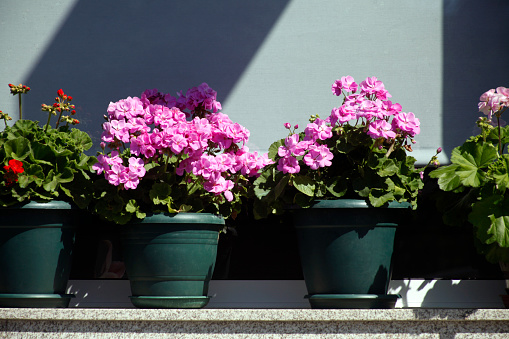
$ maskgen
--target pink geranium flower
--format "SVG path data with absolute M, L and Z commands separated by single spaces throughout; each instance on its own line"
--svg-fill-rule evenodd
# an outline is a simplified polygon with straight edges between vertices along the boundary
M 332 162 L 333 156 L 329 149 L 326 145 L 321 145 L 319 146 L 313 145 L 309 147 L 309 152 L 305 155 L 303 159 L 304 163 L 312 169 L 315 170 L 321 167 L 326 167 L 331 166 Z
M 368 129 L 367 134 L 373 138 L 375 139 L 380 138 L 389 139 L 394 138 L 396 137 L 396 133 L 392 130 L 392 125 L 386 121 L 384 120 L 377 120 L 370 123 Z
M 410 112 L 408 113 L 400 112 L 394 116 L 392 123 L 394 127 L 411 136 L 412 137 L 420 133 L 420 120 L 415 117 L 414 113 Z
M 295 157 L 291 156 L 286 156 L 288 157 L 280 158 L 278 164 L 277 169 L 282 172 L 286 174 L 287 173 L 292 173 L 292 174 L 301 172 L 300 171 L 300 166 L 297 159 Z

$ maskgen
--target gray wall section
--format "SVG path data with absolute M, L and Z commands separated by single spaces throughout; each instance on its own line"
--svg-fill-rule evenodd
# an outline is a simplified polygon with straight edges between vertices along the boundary
M 384 82 L 396 102 L 402 103 L 404 111 L 413 111 L 421 119 L 421 131 L 414 153 L 421 163 L 426 162 L 438 146 L 443 146 L 447 154 L 471 134 L 477 114 L 477 98 L 488 89 L 507 84 L 509 65 L 506 61 L 509 44 L 504 40 L 508 32 L 509 2 L 500 0 L 391 0 L 343 1 L 339 0 L 183 1 L 150 0 L 146 1 L 52 0 L 5 0 L 0 2 L 0 109 L 11 113 L 16 112 L 15 100 L 9 95 L 7 83 L 25 83 L 34 89 L 24 100 L 25 118 L 46 121 L 46 116 L 38 109 L 41 103 L 50 103 L 60 87 L 75 98 L 82 129 L 90 133 L 98 145 L 103 115 L 109 102 L 140 94 L 149 87 L 172 93 L 206 82 L 217 91 L 225 113 L 251 130 L 251 150 L 266 151 L 271 142 L 285 136 L 284 122 L 298 123 L 303 129 L 310 114 L 328 115 L 333 107 L 340 104 L 330 91 L 331 82 L 343 75 L 353 75 L 358 82 L 369 76 L 376 76 Z
M 509 87 L 509 1 L 503 0 L 445 0 L 444 4 L 443 27 L 443 95 L 441 121 L 444 148 L 449 152 L 456 146 L 461 143 L 476 130 L 475 119 L 479 116 L 476 109 L 478 102 L 479 96 L 487 90 L 501 86 Z M 509 122 L 508 112 L 502 118 Z

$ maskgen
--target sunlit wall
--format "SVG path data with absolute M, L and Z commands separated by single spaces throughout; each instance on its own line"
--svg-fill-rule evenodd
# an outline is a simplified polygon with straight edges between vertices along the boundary
M 45 121 L 45 117 L 39 108 L 41 103 L 50 103 L 60 87 L 75 98 L 82 129 L 90 133 L 98 145 L 103 117 L 109 102 L 140 94 L 149 87 L 172 93 L 206 82 L 217 91 L 225 113 L 251 130 L 250 150 L 266 151 L 271 142 L 286 135 L 282 123 L 289 122 L 304 127 L 310 114 L 328 115 L 333 107 L 340 104 L 330 91 L 331 82 L 343 75 L 350 75 L 360 81 L 369 76 L 378 76 L 404 111 L 413 112 L 421 119 L 421 132 L 414 154 L 423 164 L 439 145 L 445 149 L 443 162 L 452 149 L 472 133 L 477 115 L 477 100 L 482 92 L 498 86 L 509 86 L 509 64 L 505 62 L 509 46 L 504 40 L 508 32 L 509 2 L 501 0 L 401 0 L 383 1 L 377 0 L 343 1 L 339 0 L 177 1 L 21 0 L 0 1 L 0 111 L 16 113 L 15 99 L 10 96 L 7 84 L 23 82 L 32 88 L 24 103 L 27 118 Z

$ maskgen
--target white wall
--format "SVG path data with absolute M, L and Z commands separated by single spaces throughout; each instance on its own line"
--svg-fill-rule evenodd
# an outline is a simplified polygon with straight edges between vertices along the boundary
M 438 146 L 442 146 L 447 154 L 471 134 L 477 116 L 476 107 L 479 95 L 486 90 L 507 84 L 509 65 L 506 61 L 509 47 L 504 39 L 508 32 L 509 2 L 501 0 L 394 0 L 390 1 L 372 0 L 353 1 L 325 0 L 196 1 L 177 1 L 23 0 L 5 0 L 0 2 L 0 110 L 16 113 L 15 101 L 9 94 L 7 84 L 23 82 L 34 89 L 25 99 L 26 118 L 44 121 L 46 117 L 38 110 L 41 102 L 50 103 L 60 87 L 74 97 L 82 127 L 98 142 L 103 115 L 109 102 L 138 95 L 148 87 L 172 93 L 205 82 L 217 90 L 225 112 L 251 130 L 251 150 L 265 151 L 273 140 L 286 136 L 282 124 L 287 121 L 304 126 L 310 114 L 328 115 L 337 102 L 329 89 L 333 81 L 343 75 L 352 75 L 359 81 L 368 76 L 377 76 L 385 83 L 395 101 L 401 103 L 404 110 L 413 112 L 421 119 L 421 132 L 414 153 L 420 162 L 426 162 Z

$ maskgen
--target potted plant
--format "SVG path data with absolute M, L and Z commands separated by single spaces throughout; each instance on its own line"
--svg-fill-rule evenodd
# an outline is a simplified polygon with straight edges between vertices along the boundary
M 438 206 L 442 212 L 444 222 L 449 225 L 472 225 L 477 250 L 491 263 L 500 263 L 502 271 L 506 271 L 509 260 L 509 157 L 506 146 L 509 141 L 509 128 L 501 118 L 503 113 L 509 105 L 509 88 L 499 87 L 481 94 L 478 109 L 486 116 L 480 116 L 476 123 L 479 128 L 479 134 L 470 137 L 460 146 L 453 149 L 450 159 L 451 165 L 441 167 L 430 172 L 430 177 L 438 179 L 438 183 L 440 190 L 436 197 Z
M 270 145 L 269 157 L 274 163 L 264 168 L 263 172 L 255 182 L 254 189 L 256 197 L 254 212 L 259 219 L 271 213 L 278 214 L 293 208 L 304 275 L 308 291 L 308 298 L 313 308 L 346 307 L 362 308 L 393 307 L 398 297 L 387 293 L 395 231 L 402 210 L 416 207 L 418 193 L 423 185 L 420 171 L 414 167 L 415 159 L 406 153 L 412 151 L 413 138 L 420 132 L 419 121 L 413 113 L 404 113 L 400 105 L 389 100 L 391 96 L 382 82 L 375 77 L 369 77 L 358 85 L 351 76 L 344 76 L 332 84 L 333 95 L 344 96 L 341 106 L 332 109 L 331 113 L 325 120 L 313 114 L 304 131 L 297 133 L 298 125 L 284 124 L 290 135 Z
M 176 97 L 153 90 L 147 90 L 139 97 L 130 97 L 109 104 L 106 121 L 103 125 L 103 147 L 109 149 L 98 156 L 98 163 L 93 167 L 103 178 L 95 183 L 98 197 L 92 207 L 93 211 L 108 220 L 121 224 L 127 224 L 123 229 L 123 240 L 127 275 L 130 280 L 133 304 L 138 307 L 197 308 L 205 306 L 209 300 L 207 293 L 215 262 L 219 232 L 224 228 L 224 218 L 235 218 L 241 207 L 241 199 L 246 196 L 250 183 L 249 178 L 257 176 L 261 168 L 268 163 L 267 155 L 259 156 L 255 153 L 251 153 L 245 145 L 249 136 L 249 131 L 220 112 L 221 106 L 217 99 L 217 93 L 204 83 Z
M 85 208 L 90 198 L 88 189 L 92 187 L 87 173 L 96 161 L 94 157 L 87 156 L 84 152 L 92 146 L 92 142 L 88 134 L 72 127 L 80 122 L 74 116 L 76 112 L 71 97 L 59 89 L 53 105 L 42 105 L 42 110 L 48 113 L 47 123 L 42 127 L 35 121 L 22 119 L 22 105 L 21 95 L 30 91 L 29 86 L 9 84 L 11 94 L 19 96 L 19 119 L 11 127 L 6 123 L 12 118 L 6 113 L 0 111 L 0 118 L 4 119 L 5 127 L 0 134 L 0 160 L 1 164 L 0 197 L 0 307 L 66 307 L 73 296 L 65 293 L 70 270 L 71 258 L 75 229 L 78 218 L 74 218 L 77 207 Z M 59 115 L 54 129 L 50 124 L 52 115 Z

